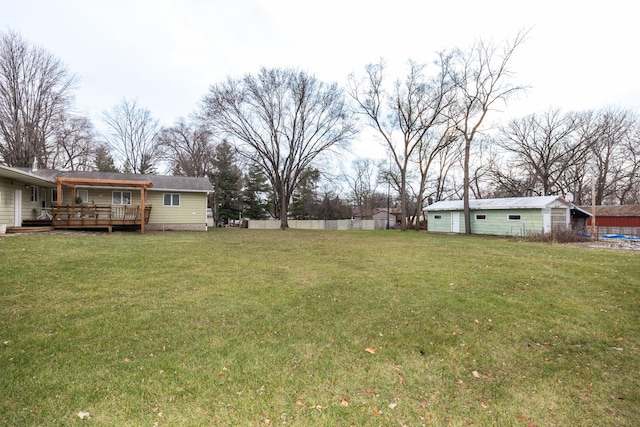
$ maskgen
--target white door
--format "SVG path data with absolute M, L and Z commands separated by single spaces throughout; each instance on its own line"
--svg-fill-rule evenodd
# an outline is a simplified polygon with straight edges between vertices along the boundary
M 550 233 L 551 231 L 551 214 L 550 210 L 546 210 L 544 211 L 543 212 L 543 233 Z
M 455 233 L 459 233 L 460 231 L 460 213 L 458 212 L 452 212 L 451 217 L 451 232 Z
M 20 189 L 15 189 L 14 198 L 14 226 L 19 227 L 21 226 L 22 208 L 22 190 Z

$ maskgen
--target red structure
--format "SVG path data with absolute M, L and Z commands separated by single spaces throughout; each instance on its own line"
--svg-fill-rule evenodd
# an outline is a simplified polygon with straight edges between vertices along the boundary
M 595 213 L 595 222 L 598 230 L 598 234 L 623 234 L 640 235 L 640 205 L 622 205 L 620 206 L 596 206 Z M 591 206 L 585 206 L 581 209 L 593 214 Z M 592 218 L 587 218 L 587 227 L 591 227 L 592 222 Z

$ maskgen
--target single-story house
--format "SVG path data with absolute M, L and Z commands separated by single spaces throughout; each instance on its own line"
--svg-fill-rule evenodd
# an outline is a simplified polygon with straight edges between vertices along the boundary
M 555 229 L 577 228 L 584 230 L 585 220 L 590 214 L 558 196 L 543 196 L 539 197 L 521 197 L 469 200 L 472 234 L 499 235 L 507 236 L 514 235 L 523 236 L 532 233 L 548 233 Z M 463 200 L 438 201 L 424 208 L 427 213 L 427 230 L 430 232 L 465 233 L 464 209 Z
M 618 234 L 640 236 L 640 205 L 619 205 L 615 206 L 603 205 L 599 205 L 595 207 L 595 222 L 599 235 L 610 234 Z M 583 206 L 582 209 L 593 214 L 593 206 Z M 590 217 L 587 221 L 587 229 L 591 231 L 592 223 Z
M 139 228 L 143 232 L 147 230 L 182 230 L 207 231 L 207 195 L 214 190 L 207 178 L 82 171 L 63 171 L 9 167 L 0 164 L 0 224 L 9 227 L 21 227 L 29 223 L 49 224 L 55 228 L 104 228 L 111 231 L 113 227 Z

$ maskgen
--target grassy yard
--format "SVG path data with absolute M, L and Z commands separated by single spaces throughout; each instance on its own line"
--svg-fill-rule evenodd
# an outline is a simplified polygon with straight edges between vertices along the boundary
M 187 426 L 227 425 L 232 426 L 423 426 L 637 426 L 640 419 L 640 254 L 492 238 L 439 235 L 411 232 L 334 232 L 220 229 L 202 233 L 7 236 L 0 239 L 0 425 Z

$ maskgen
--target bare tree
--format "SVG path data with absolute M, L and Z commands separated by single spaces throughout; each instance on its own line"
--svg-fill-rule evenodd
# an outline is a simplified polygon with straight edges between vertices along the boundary
M 625 148 L 629 147 L 627 142 L 632 134 L 636 121 L 635 115 L 631 110 L 610 108 L 596 113 L 588 112 L 584 115 L 589 122 L 595 122 L 591 130 L 585 132 L 591 154 L 590 161 L 597 172 L 595 190 L 595 202 L 599 205 L 605 201 L 616 202 L 616 195 L 620 186 L 624 186 L 628 182 L 629 172 L 633 170 L 632 154 Z
M 8 166 L 31 166 L 35 158 L 40 166 L 46 166 L 48 162 L 47 156 L 51 143 L 55 124 L 68 109 L 72 102 L 72 91 L 77 81 L 76 76 L 70 74 L 65 65 L 46 50 L 32 45 L 15 32 L 11 31 L 7 33 L 0 33 L 0 157 Z
M 138 174 L 155 173 L 156 165 L 160 157 L 160 153 L 156 142 L 156 137 L 158 130 L 158 121 L 152 117 L 149 109 L 137 107 L 137 101 L 129 101 L 123 98 L 120 103 L 116 105 L 109 111 L 103 112 L 103 119 L 109 130 L 108 142 L 116 158 L 121 164 L 122 170 Z
M 212 170 L 212 161 L 214 157 L 214 147 L 211 141 L 212 137 L 211 131 L 201 124 L 195 123 L 187 123 L 184 119 L 180 119 L 171 127 L 162 129 L 158 135 L 158 143 L 164 154 L 163 158 L 169 162 L 172 172 L 175 175 L 203 177 L 208 175 Z
M 627 172 L 617 190 L 617 201 L 621 204 L 640 204 L 640 124 L 636 118 L 633 128 L 629 133 L 627 138 L 624 143 L 625 157 L 625 162 L 627 165 Z
M 520 32 L 511 43 L 507 43 L 501 48 L 493 44 L 478 40 L 468 52 L 456 51 L 450 74 L 457 91 L 456 101 L 449 110 L 449 114 L 464 139 L 463 188 L 463 196 L 465 227 L 465 233 L 471 234 L 471 225 L 469 205 L 470 177 L 470 166 L 471 146 L 480 130 L 481 126 L 490 110 L 494 109 L 499 102 L 506 102 L 511 96 L 524 89 L 524 86 L 512 84 L 509 80 L 513 74 L 509 67 L 513 55 L 518 47 L 523 43 L 526 33 Z
M 57 125 L 54 133 L 55 139 L 55 143 L 52 147 L 52 152 L 48 154 L 49 162 L 48 167 L 75 171 L 82 170 L 92 170 L 95 156 L 96 144 L 95 132 L 91 121 L 86 116 L 65 116 Z
M 462 152 L 459 140 L 454 144 L 448 145 L 442 150 L 440 150 L 434 160 L 437 171 L 435 178 L 432 180 L 430 196 L 433 201 L 443 200 L 455 190 L 455 186 L 452 182 L 453 171 L 462 157 Z
M 425 196 L 428 183 L 428 179 L 432 166 L 438 159 L 441 152 L 456 144 L 460 136 L 454 132 L 449 123 L 444 123 L 443 125 L 427 133 L 423 139 L 418 143 L 417 158 L 416 163 L 419 175 L 418 188 L 416 195 L 417 202 L 415 208 L 415 217 L 420 218 L 426 197 Z M 419 221 L 415 221 L 415 227 L 416 231 L 420 229 Z
M 290 69 L 263 69 L 256 75 L 246 75 L 240 79 L 229 78 L 226 82 L 212 86 L 203 103 L 205 116 L 212 127 L 238 142 L 238 151 L 249 163 L 258 165 L 268 178 L 276 194 L 282 230 L 288 228 L 288 211 L 291 198 L 303 171 L 310 168 L 319 156 L 337 146 L 344 144 L 357 133 L 353 119 L 344 102 L 343 94 L 336 84 L 326 84 L 303 72 Z
M 363 159 L 357 159 L 352 162 L 351 173 L 344 173 L 343 176 L 349 186 L 351 193 L 351 198 L 354 204 L 360 209 L 362 218 L 369 219 L 373 217 L 373 196 L 376 192 L 379 183 L 377 179 L 378 169 L 377 163 L 371 159 L 365 158 Z
M 391 154 L 392 159 L 400 173 L 401 217 L 401 229 L 406 231 L 408 214 L 407 203 L 407 177 L 411 159 L 425 142 L 429 131 L 443 120 L 442 112 L 448 105 L 451 88 L 448 69 L 450 58 L 442 53 L 439 57 L 439 71 L 432 79 L 425 76 L 425 66 L 409 60 L 409 70 L 404 81 L 397 80 L 392 93 L 388 94 L 383 85 L 385 65 L 382 61 L 378 64 L 370 64 L 365 67 L 365 77 L 359 80 L 352 75 L 349 79 L 349 92 L 357 105 L 357 110 L 367 118 L 370 125 L 383 139 Z M 399 131 L 399 138 L 394 137 L 394 131 Z
M 506 127 L 502 128 L 500 136 L 497 140 L 497 145 L 514 155 L 514 162 L 519 169 L 530 175 L 534 185 L 530 192 L 540 195 L 547 195 L 564 192 L 560 185 L 568 167 L 575 164 L 579 159 L 585 157 L 586 147 L 578 132 L 582 122 L 581 117 L 575 113 L 563 113 L 558 110 L 549 110 L 539 115 L 533 114 L 524 118 L 511 120 Z

